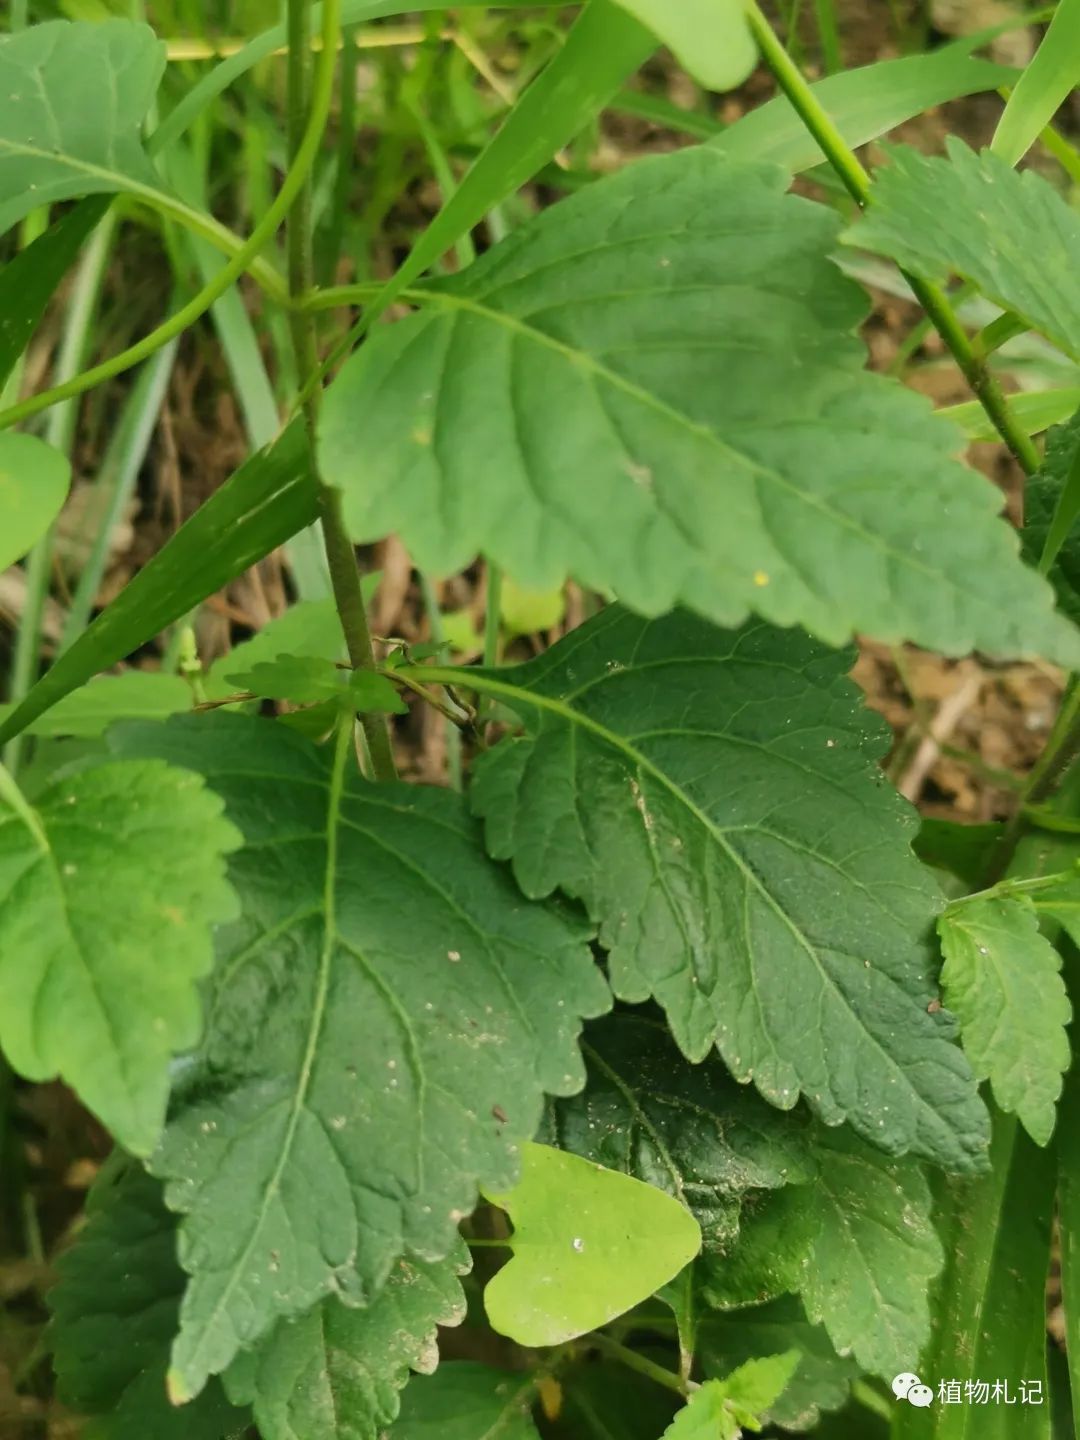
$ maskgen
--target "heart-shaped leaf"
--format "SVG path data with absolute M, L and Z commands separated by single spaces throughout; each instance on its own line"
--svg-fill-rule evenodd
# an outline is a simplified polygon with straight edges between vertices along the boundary
M 513 1258 L 487 1286 L 484 1300 L 492 1328 L 526 1346 L 551 1346 L 595 1329 L 636 1305 L 673 1278 L 700 1251 L 700 1227 L 687 1209 L 663 1191 L 565 1152 L 534 1143 L 524 1146 L 521 1181 L 508 1195 L 487 1197 L 507 1211 L 514 1223 Z

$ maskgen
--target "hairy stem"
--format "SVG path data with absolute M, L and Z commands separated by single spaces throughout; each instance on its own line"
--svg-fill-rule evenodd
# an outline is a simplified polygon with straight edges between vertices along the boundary
M 747 16 L 766 63 L 780 87 L 858 206 L 865 207 L 871 200 L 871 178 L 783 46 L 755 0 L 748 0 Z M 1012 455 L 1028 475 L 1038 468 L 1040 459 L 1036 446 L 1012 414 L 998 383 L 968 336 L 942 288 L 902 270 L 914 294 L 955 359 L 962 373 Z
M 376 666 L 355 553 L 344 522 L 340 491 L 325 483 L 315 464 L 315 441 L 322 390 L 317 386 L 307 394 L 303 407 L 313 465 L 319 480 L 320 516 L 332 588 L 351 663 L 357 669 L 375 670 Z M 329 96 L 340 29 L 340 0 L 326 0 L 323 9 L 323 46 L 309 118 L 307 105 L 312 53 L 308 41 L 310 0 L 288 0 L 287 21 L 289 39 L 287 125 L 292 171 L 304 149 L 314 121 L 319 118 L 320 80 Z M 291 297 L 300 302 L 313 286 L 310 165 L 287 213 L 288 283 Z M 375 780 L 385 781 L 397 778 L 386 717 L 365 713 L 361 718 Z M 299 376 L 306 377 L 318 372 L 318 355 L 314 316 L 298 307 L 291 314 L 291 328 Z M 328 111 L 323 108 L 318 139 L 322 138 Z M 329 61 L 329 78 L 324 74 Z

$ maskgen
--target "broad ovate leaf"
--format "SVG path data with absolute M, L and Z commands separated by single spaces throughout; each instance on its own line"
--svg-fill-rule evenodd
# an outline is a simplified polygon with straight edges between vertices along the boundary
M 854 245 L 886 255 L 919 274 L 942 280 L 955 273 L 974 283 L 985 296 L 1019 316 L 1075 358 L 1080 356 L 1080 216 L 1042 175 L 1033 170 L 1018 172 L 989 150 L 977 154 L 956 137 L 948 137 L 946 157 L 925 155 L 908 147 L 889 147 L 888 163 L 876 173 L 873 204 L 844 238 Z M 1039 247 L 1032 247 L 1031 236 L 1040 236 Z
M 282 1321 L 252 1350 L 241 1353 L 224 1376 L 226 1390 L 234 1403 L 251 1405 L 262 1440 L 377 1440 L 399 1413 L 401 1391 L 413 1371 L 430 1374 L 438 1363 L 437 1327 L 458 1325 L 465 1316 L 465 1297 L 458 1277 L 470 1268 L 469 1254 L 462 1243 L 447 1259 L 432 1263 L 402 1259 L 369 1305 L 352 1309 L 332 1296 L 296 1320 Z
M 0 36 L 0 235 L 35 208 L 83 195 L 162 188 L 160 181 L 142 145 L 141 131 L 165 67 L 165 47 L 147 26 L 117 19 L 98 23 L 55 21 Z
M 757 47 L 751 32 L 742 0 L 681 0 L 676 5 L 669 0 L 618 0 L 619 4 L 652 30 L 672 51 L 679 63 L 708 89 L 719 91 L 734 89 L 745 81 L 757 64 Z
M 57 1264 L 58 1279 L 47 1298 L 53 1318 L 50 1333 L 60 1399 L 74 1411 L 90 1417 L 82 1433 L 90 1440 L 217 1440 L 244 1427 L 249 1415 L 231 1406 L 216 1381 L 191 1405 L 180 1411 L 168 1402 L 165 1378 L 185 1277 L 176 1259 L 176 1218 L 164 1206 L 160 1185 L 137 1164 L 116 1152 L 97 1177 L 87 1204 L 87 1223 Z
M 551 1147 L 531 1143 L 525 1147 L 521 1178 L 512 1192 L 487 1196 L 508 1213 L 513 1224 L 512 1258 L 487 1285 L 484 1298 L 491 1327 L 526 1346 L 553 1346 L 601 1327 L 649 1297 L 682 1270 L 700 1250 L 702 1233 L 688 1209 L 662 1190 Z
M 502 671 L 469 670 L 470 683 L 521 715 L 526 732 L 493 748 L 477 763 L 472 794 L 492 855 L 510 860 L 525 894 L 538 897 L 560 888 L 583 901 L 610 953 L 610 978 L 617 996 L 631 1002 L 656 997 L 685 1056 L 700 1061 L 715 1045 L 737 1080 L 752 1081 L 771 1104 L 793 1109 L 801 1093 L 830 1125 L 846 1119 L 866 1138 L 893 1154 L 910 1150 L 961 1171 L 982 1165 L 988 1123 L 968 1063 L 951 1038 L 948 1018 L 926 1011 L 936 994 L 931 928 L 941 903 L 932 881 L 910 852 L 915 815 L 888 786 L 877 765 L 889 736 L 846 675 L 852 656 L 827 650 L 803 634 L 757 624 L 729 633 L 681 611 L 651 623 L 612 606 L 535 661 Z
M 0 770 L 0 1043 L 14 1069 L 37 1081 L 60 1075 L 130 1152 L 146 1155 L 155 1147 L 164 1120 L 170 1055 L 197 1042 L 203 1022 L 196 984 L 213 966 L 212 926 L 235 916 L 235 898 L 225 876 L 225 856 L 239 844 L 240 835 L 223 816 L 221 800 L 194 774 L 157 761 L 107 763 L 53 782 L 31 807 Z
M 7 431 L 0 433 L 0 572 L 17 561 L 40 539 L 59 512 L 67 496 L 71 479 L 71 467 L 66 457 L 43 441 L 33 436 Z
M 1021 896 L 972 899 L 949 909 L 938 922 L 945 962 L 940 976 L 945 1002 L 960 1021 L 962 1042 L 977 1077 L 990 1080 L 997 1105 L 1018 1117 L 1037 1144 L 1045 1145 L 1053 1132 L 1063 1073 L 1070 1065 L 1071 1053 L 1066 1027 L 1073 1013 L 1061 974 L 1061 958 L 1055 947 L 1040 932 L 1037 912 L 1030 902 Z
M 195 700 L 191 686 L 179 675 L 130 669 L 114 675 L 102 675 L 71 692 L 25 728 L 28 734 L 50 737 L 66 736 L 88 738 L 101 736 L 112 724 L 122 720 L 161 720 L 193 708 Z M 0 719 L 13 712 L 14 705 L 0 706 Z
M 461 799 L 443 790 L 364 783 L 356 768 L 348 726 L 340 727 L 336 745 L 319 749 L 282 725 L 247 717 L 222 715 L 131 729 L 114 742 L 127 753 L 164 755 L 205 776 L 246 840 L 229 870 L 244 912 L 240 921 L 220 934 L 206 1033 L 175 1097 L 170 1124 L 152 1165 L 168 1183 L 168 1201 L 183 1214 L 179 1258 L 190 1275 L 170 1379 L 175 1398 L 189 1397 L 282 1317 L 296 1316 L 332 1292 L 354 1305 L 371 1301 L 403 1255 L 434 1262 L 452 1252 L 459 1220 L 474 1207 L 479 1185 L 500 1192 L 517 1181 L 520 1145 L 536 1131 L 546 1093 L 571 1094 L 585 1081 L 577 1040 L 581 1019 L 603 1012 L 611 1001 L 587 947 L 588 927 L 561 907 L 524 904 L 508 873 L 488 860 Z
M 810 1180 L 817 1169 L 810 1153 L 808 1116 L 803 1110 L 782 1114 L 733 1080 L 716 1053 L 693 1066 L 682 1056 L 659 1015 L 622 1009 L 586 1027 L 583 1044 L 588 1080 L 581 1095 L 550 1103 L 545 1138 L 567 1150 L 661 1188 L 687 1205 L 701 1226 L 705 1251 L 735 1247 L 741 1207 L 747 1196 Z
M 701 148 L 640 162 L 545 211 L 460 274 L 409 293 L 421 313 L 372 333 L 329 390 L 320 435 L 322 469 L 343 487 L 346 518 L 357 541 L 399 532 L 420 567 L 447 574 L 485 554 L 527 589 L 552 589 L 570 576 L 653 616 L 683 602 L 720 624 L 739 625 L 751 610 L 780 626 L 798 623 L 834 643 L 861 629 L 884 639 L 912 639 L 945 652 L 1033 653 L 1080 664 L 1080 638 L 1053 612 L 1050 588 L 1019 563 L 1017 537 L 999 517 L 1000 491 L 952 459 L 961 437 L 904 387 L 864 371 L 865 349 L 851 333 L 866 311 L 866 297 L 831 261 L 840 222 L 829 208 L 784 193 L 785 172 Z
M 476 1362 L 458 1361 L 441 1364 L 432 1376 L 415 1379 L 404 1392 L 400 1417 L 387 1433 L 386 1440 L 540 1440 L 530 1411 L 536 1396 L 535 1375 L 510 1374 Z

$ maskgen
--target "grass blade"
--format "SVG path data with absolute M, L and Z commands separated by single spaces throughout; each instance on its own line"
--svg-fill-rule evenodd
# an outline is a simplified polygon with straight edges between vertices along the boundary
M 1022 74 L 1005 108 L 991 143 L 991 149 L 1008 163 L 1014 165 L 1022 159 L 1072 90 L 1080 81 L 1080 0 L 1061 0 L 1052 21 L 1034 58 Z

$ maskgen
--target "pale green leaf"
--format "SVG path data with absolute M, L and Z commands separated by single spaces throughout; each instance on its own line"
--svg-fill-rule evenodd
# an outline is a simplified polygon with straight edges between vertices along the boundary
M 158 672 L 127 670 L 120 674 L 101 676 L 71 692 L 27 727 L 25 733 L 42 736 L 97 737 L 116 721 L 161 719 L 191 709 L 195 702 L 190 685 L 179 676 Z M 13 712 L 14 706 L 0 706 L 0 719 Z
M 675 5 L 669 0 L 618 0 L 619 4 L 652 30 L 671 50 L 683 68 L 708 89 L 719 91 L 732 90 L 744 82 L 754 69 L 758 58 L 757 47 L 750 30 L 742 0 L 683 0 Z
M 740 1428 L 727 1404 L 725 1381 L 710 1380 L 703 1383 L 665 1431 L 663 1440 L 738 1440 Z
M 1024 156 L 1080 81 L 1080 0 L 1059 0 L 1050 25 L 1034 58 L 1024 71 L 1010 96 L 993 137 L 991 149 L 1010 165 L 1016 165 Z
M 987 298 L 1013 312 L 1075 358 L 1080 357 L 1080 216 L 1042 175 L 1033 170 L 1018 172 L 991 152 L 976 153 L 955 136 L 947 138 L 947 157 L 925 155 L 909 147 L 889 147 L 887 164 L 875 173 L 874 201 L 860 221 L 842 237 L 849 243 L 888 256 L 914 272 L 941 281 L 954 273 L 975 284 Z
M 940 902 L 933 883 L 909 851 L 916 817 L 886 784 L 878 766 L 890 737 L 845 674 L 852 656 L 825 650 L 803 634 L 756 625 L 728 633 L 681 612 L 650 623 L 612 606 L 534 661 L 502 671 L 468 670 L 469 684 L 519 713 L 527 729 L 480 757 L 471 794 L 493 856 L 512 860 L 519 883 L 530 897 L 561 889 L 582 900 L 599 925 L 616 994 L 629 1001 L 657 998 L 685 1055 L 698 1061 L 715 1045 L 738 1081 L 752 1081 L 771 1103 L 790 1110 L 802 1093 L 829 1124 L 847 1118 L 868 1140 L 893 1153 L 910 1150 L 959 1169 L 981 1165 L 988 1122 L 967 1062 L 950 1038 L 946 1016 L 926 1012 L 937 992 L 931 930 Z
M 799 1302 L 790 1296 L 759 1307 L 705 1316 L 700 1324 L 698 1356 L 706 1376 L 723 1377 L 736 1367 L 756 1357 L 797 1350 L 801 1358 L 787 1386 L 770 1407 L 767 1418 L 784 1429 L 799 1432 L 816 1427 L 823 1412 L 839 1409 L 847 1399 L 851 1381 L 859 1374 L 855 1360 L 837 1355 L 823 1328 L 808 1321 Z
M 780 168 L 735 162 L 701 147 L 637 163 L 547 210 L 459 274 L 409 293 L 422 312 L 372 334 L 329 389 L 320 431 L 321 466 L 342 485 L 347 520 L 358 541 L 399 532 L 420 568 L 452 573 L 482 552 L 527 589 L 552 589 L 570 576 L 651 615 L 683 602 L 723 624 L 739 624 L 751 609 L 779 625 L 802 624 L 833 642 L 860 628 L 883 639 L 909 638 L 953 654 L 973 648 L 1080 661 L 1080 639 L 1051 609 L 1051 590 L 1019 563 L 1017 536 L 997 517 L 1001 492 L 951 459 L 958 439 L 911 391 L 864 370 L 864 347 L 850 334 L 866 310 L 866 297 L 830 260 L 840 221 L 826 207 L 786 194 Z
M 432 1376 L 413 1380 L 404 1392 L 400 1417 L 387 1433 L 386 1440 L 538 1440 L 538 1432 L 529 1412 L 535 1397 L 535 1377 L 504 1373 L 473 1361 L 444 1362 Z
M 1067 424 L 1056 426 L 1048 433 L 1043 464 L 1026 482 L 1024 492 L 1024 518 L 1023 541 L 1024 552 L 1030 563 L 1037 566 L 1046 552 L 1051 561 L 1048 574 L 1056 593 L 1061 611 L 1080 624 L 1080 529 L 1076 524 L 1076 490 L 1080 460 L 1080 414 L 1079 410 Z
M 566 598 L 561 588 L 540 591 L 524 589 L 516 584 L 511 578 L 505 576 L 500 593 L 500 617 L 502 628 L 512 635 L 529 635 L 539 631 L 549 630 L 561 624 L 566 612 Z
M 354 709 L 372 712 L 404 713 L 407 709 L 393 685 L 385 676 L 368 671 L 342 669 L 331 660 L 307 656 L 281 655 L 274 660 L 259 662 L 249 670 L 229 674 L 226 678 L 236 688 L 263 698 L 288 700 L 303 704 L 318 704 L 328 700 L 350 704 Z
M 798 1365 L 799 1353 L 796 1348 L 779 1354 L 764 1356 L 746 1362 L 722 1381 L 730 1404 L 758 1418 L 770 1409 L 788 1386 Z
M 971 56 L 973 36 L 928 53 L 885 60 L 824 77 L 813 84 L 813 92 L 850 147 L 855 148 L 881 137 L 908 120 L 936 106 L 967 95 L 997 89 L 1015 80 L 1015 70 Z M 795 174 L 826 162 L 826 157 L 789 100 L 781 95 L 747 113 L 710 141 L 711 145 L 738 159 L 776 162 Z
M 467 1250 L 461 1243 L 448 1259 L 433 1263 L 401 1259 L 369 1306 L 351 1309 L 332 1297 L 294 1321 L 282 1321 L 251 1351 L 242 1352 L 224 1375 L 226 1390 L 235 1404 L 251 1404 L 262 1440 L 377 1440 L 399 1412 L 400 1394 L 412 1370 L 431 1374 L 439 1361 L 436 1327 L 458 1325 L 465 1315 L 465 1298 L 458 1276 L 471 1268 Z
M 165 47 L 147 26 L 117 19 L 101 24 L 54 21 L 0 37 L 0 235 L 35 208 L 85 194 L 161 190 L 160 180 L 142 146 L 141 127 L 154 99 L 165 64 Z
M 270 621 L 249 640 L 243 641 L 208 667 L 206 678 L 207 696 L 212 699 L 224 698 L 236 688 L 226 679 L 229 674 L 252 670 L 257 665 L 273 661 L 283 655 L 306 656 L 337 661 L 346 658 L 341 622 L 332 599 L 298 602 Z
M 13 1068 L 30 1079 L 43 1080 L 59 1074 L 129 1151 L 147 1155 L 158 1139 L 165 1113 L 170 1055 L 197 1042 L 203 1018 L 195 984 L 212 966 L 211 926 L 235 915 L 235 899 L 225 879 L 223 856 L 240 843 L 236 829 L 222 817 L 222 802 L 193 774 L 153 761 L 105 764 L 53 782 L 30 808 L 10 783 L 0 789 L 0 1041 Z
M 347 727 L 340 731 L 333 759 L 281 725 L 242 716 L 220 715 L 132 729 L 114 740 L 125 752 L 161 754 L 206 776 L 247 841 L 230 870 L 244 910 L 241 922 L 222 932 L 204 1043 L 189 1065 L 153 1168 L 168 1181 L 168 1203 L 183 1213 L 180 1259 L 190 1274 L 171 1379 L 176 1397 L 191 1395 L 283 1316 L 295 1316 L 331 1292 L 354 1304 L 371 1300 L 402 1254 L 433 1260 L 450 1252 L 459 1220 L 474 1207 L 478 1185 L 501 1191 L 517 1179 L 519 1145 L 535 1132 L 545 1092 L 571 1094 L 584 1080 L 577 1038 L 581 1019 L 606 1010 L 609 994 L 584 942 L 588 932 L 579 919 L 554 907 L 524 906 L 508 874 L 487 860 L 460 797 L 420 786 L 367 785 L 357 774 Z
M 853 1354 L 863 1368 L 888 1378 L 902 1370 L 914 1368 L 930 1332 L 929 1284 L 944 1262 L 942 1247 L 932 1223 L 929 1187 L 919 1166 L 908 1159 L 889 1160 L 842 1130 L 818 1130 L 819 1180 L 805 1192 L 820 1216 L 820 1228 L 806 1259 L 800 1292 L 809 1317 L 823 1323 L 838 1351 Z
M 176 1219 L 163 1205 L 160 1183 L 117 1152 L 99 1174 L 87 1203 L 87 1224 L 58 1263 L 58 1280 L 47 1296 L 53 1319 L 50 1333 L 60 1399 L 73 1410 L 92 1417 L 80 1433 L 90 1440 L 217 1440 L 244 1427 L 248 1413 L 231 1407 L 216 1380 L 196 1401 L 180 1410 L 169 1403 L 164 1382 L 185 1277 L 176 1259 Z
M 488 1198 L 507 1211 L 513 1224 L 512 1257 L 486 1286 L 484 1300 L 491 1327 L 528 1347 L 555 1345 L 597 1329 L 644 1300 L 679 1273 L 699 1252 L 701 1231 L 687 1208 L 662 1190 L 557 1149 L 531 1143 L 524 1148 L 521 1179 L 513 1190 L 502 1195 L 487 1191 Z
M 1062 1075 L 1071 1061 L 1066 1028 L 1072 1013 L 1062 976 L 1059 952 L 1039 931 L 1037 914 L 1027 899 L 990 897 L 962 903 L 946 912 L 938 923 L 945 961 L 941 974 L 944 1000 L 960 1021 L 963 1046 L 978 1078 L 990 1080 L 995 1100 L 1004 1111 L 1016 1114 L 1037 1144 L 1046 1145 L 1054 1129 L 1056 1103 L 1062 1087 Z
M 549 1103 L 549 1121 L 541 1137 L 577 1154 L 665 1190 L 688 1206 L 702 1227 L 704 1250 L 735 1248 L 741 1206 L 755 1193 L 810 1180 L 816 1169 L 808 1147 L 808 1116 L 802 1110 L 783 1115 L 734 1081 L 715 1053 L 692 1067 L 681 1054 L 659 1016 L 624 1010 L 587 1026 L 583 1041 L 588 1081 L 580 1096 Z
M 64 455 L 35 436 L 8 431 L 0 433 L 0 572 L 23 557 L 43 535 L 59 512 L 67 496 L 71 478 L 71 466 Z

